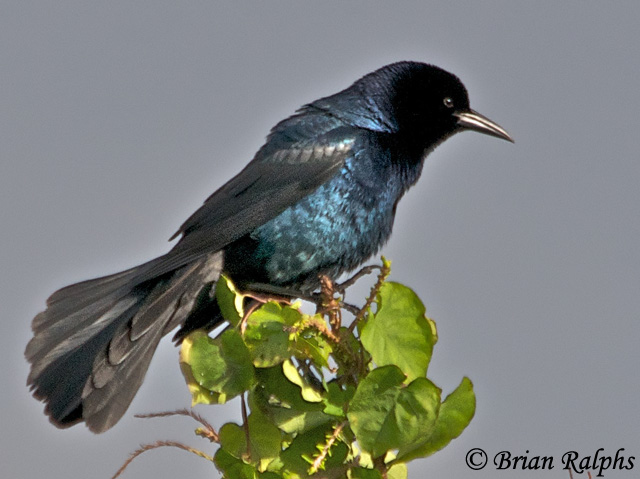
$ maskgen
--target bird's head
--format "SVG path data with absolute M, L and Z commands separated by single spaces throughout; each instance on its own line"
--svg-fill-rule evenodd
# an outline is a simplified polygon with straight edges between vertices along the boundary
M 453 134 L 465 130 L 472 130 L 514 142 L 509 134 L 499 125 L 471 109 L 466 88 L 456 76 L 438 67 L 418 62 L 397 62 L 383 67 L 361 78 L 348 88 L 337 94 L 316 101 L 312 105 L 341 118 L 356 126 L 389 133 L 399 133 L 428 145 L 436 145 Z

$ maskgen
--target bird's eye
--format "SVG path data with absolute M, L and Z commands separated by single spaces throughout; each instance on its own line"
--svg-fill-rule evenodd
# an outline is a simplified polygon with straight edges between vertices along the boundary
M 443 104 L 448 108 L 452 108 L 454 107 L 454 103 L 451 97 L 445 97 L 443 100 Z

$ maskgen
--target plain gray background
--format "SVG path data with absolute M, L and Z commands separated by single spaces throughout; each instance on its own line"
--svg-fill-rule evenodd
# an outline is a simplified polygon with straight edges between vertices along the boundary
M 344 88 L 360 76 L 387 63 L 407 59 L 430 62 L 456 73 L 469 89 L 472 107 L 503 125 L 515 137 L 516 145 L 474 133 L 458 134 L 429 156 L 421 181 L 401 202 L 392 239 L 383 252 L 394 261 L 392 278 L 414 287 L 438 325 L 440 337 L 429 374 L 448 394 L 465 374 L 474 381 L 478 402 L 476 417 L 464 434 L 443 451 L 410 467 L 411 477 L 496 478 L 494 467 L 476 473 L 465 466 L 465 452 L 477 446 L 492 456 L 502 450 L 555 457 L 555 470 L 503 473 L 505 477 L 569 478 L 559 465 L 562 454 L 571 449 L 590 456 L 599 448 L 640 458 L 640 382 L 638 378 L 640 323 L 640 160 L 640 58 L 640 3 L 588 1 L 486 2 L 275 1 L 265 2 L 11 2 L 0 7 L 0 267 L 1 342 L 0 477 L 109 478 L 138 444 L 176 438 L 213 454 L 214 448 L 193 435 L 194 425 L 186 419 L 136 420 L 132 414 L 185 407 L 190 400 L 178 367 L 177 350 L 163 340 L 144 384 L 123 421 L 99 437 L 78 426 L 64 432 L 51 426 L 24 384 L 28 369 L 22 353 L 30 335 L 30 321 L 54 290 L 69 283 L 121 270 L 168 251 L 166 240 L 201 202 L 249 161 L 271 127 L 302 104 Z M 179 450 L 166 449 L 148 453 L 129 466 L 127 478 L 217 477 L 211 464 Z M 198 409 L 217 426 L 238 415 L 238 403 L 225 407 Z M 640 464 L 633 471 L 607 472 L 604 477 L 638 477 Z

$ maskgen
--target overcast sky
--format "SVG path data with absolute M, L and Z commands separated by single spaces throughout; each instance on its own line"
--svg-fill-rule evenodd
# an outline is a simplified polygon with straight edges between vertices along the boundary
M 22 352 L 30 336 L 30 322 L 51 292 L 69 283 L 121 270 L 168 251 L 167 239 L 199 204 L 250 160 L 271 127 L 302 104 L 342 89 L 364 74 L 392 61 L 413 60 L 433 63 L 457 74 L 469 89 L 472 107 L 505 127 L 517 141 L 514 145 L 472 132 L 456 135 L 429 156 L 421 180 L 400 203 L 393 236 L 383 253 L 393 261 L 392 278 L 413 287 L 440 329 L 429 376 L 448 394 L 465 374 L 473 380 L 477 396 L 477 415 L 463 435 L 443 451 L 412 466 L 410 477 L 494 478 L 494 467 L 476 473 L 465 466 L 465 453 L 475 446 L 485 449 L 490 457 L 503 450 L 555 457 L 556 470 L 508 473 L 508 477 L 569 478 L 560 468 L 561 456 L 570 449 L 591 456 L 599 448 L 636 457 L 636 470 L 606 473 L 606 478 L 637 478 L 640 463 L 640 383 L 638 379 L 640 326 L 640 133 L 640 2 L 563 1 L 407 2 L 290 1 L 258 2 L 4 1 L 0 11 L 0 336 L 3 365 L 0 369 L 0 476 L 7 478 L 109 478 L 138 444 L 176 438 L 212 453 L 215 449 L 193 435 L 194 424 L 185 419 L 135 420 L 133 414 L 186 407 L 190 400 L 178 366 L 177 350 L 166 339 L 160 346 L 146 380 L 125 417 L 110 431 L 97 437 L 81 425 L 65 431 L 53 428 L 25 386 L 28 368 Z M 210 463 L 181 451 L 168 449 L 147 453 L 131 465 L 126 478 L 217 477 Z M 237 402 L 228 407 L 199 408 L 217 427 L 240 413 Z

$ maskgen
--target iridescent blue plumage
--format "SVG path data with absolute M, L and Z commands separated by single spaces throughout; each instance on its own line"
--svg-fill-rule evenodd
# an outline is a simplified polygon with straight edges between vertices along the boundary
M 422 163 L 418 161 L 413 164 L 412 174 L 404 176 L 395 171 L 398 167 L 390 160 L 388 151 L 377 149 L 374 157 L 364 145 L 373 141 L 369 134 L 363 133 L 354 143 L 343 167 L 336 176 L 309 195 L 251 233 L 250 238 L 257 242 L 252 264 L 264 268 L 263 272 L 252 271 L 247 276 L 254 279 L 258 275 L 274 285 L 294 285 L 308 290 L 317 287 L 319 273 L 336 278 L 341 274 L 355 268 L 378 251 L 390 236 L 397 202 L 419 173 Z

